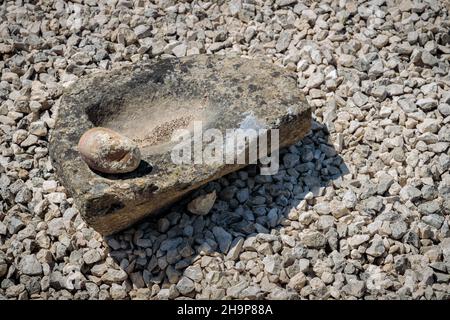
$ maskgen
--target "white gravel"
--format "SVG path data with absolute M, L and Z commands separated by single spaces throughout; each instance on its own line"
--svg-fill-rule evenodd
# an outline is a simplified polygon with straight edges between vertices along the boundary
M 0 7 L 0 299 L 171 299 L 182 298 L 231 299 L 450 299 L 450 89 L 449 64 L 450 59 L 449 8 L 447 1 L 356 1 L 238 0 L 213 2 L 161 0 L 157 5 L 142 0 L 4 1 Z M 157 221 L 149 219 L 106 240 L 85 224 L 63 187 L 58 183 L 48 157 L 48 140 L 61 91 L 81 76 L 99 70 L 155 58 L 179 57 L 198 53 L 235 54 L 273 62 L 297 73 L 299 86 L 314 109 L 313 130 L 304 140 L 282 151 L 280 172 L 274 176 L 260 176 L 255 165 L 212 182 Z M 185 207 L 192 198 L 215 191 L 218 198 L 209 215 L 192 215 Z

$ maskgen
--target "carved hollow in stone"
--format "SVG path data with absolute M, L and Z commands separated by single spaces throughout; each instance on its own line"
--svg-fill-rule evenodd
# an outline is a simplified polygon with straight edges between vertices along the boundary
M 198 55 L 177 59 L 169 59 L 126 67 L 106 72 L 100 72 L 83 78 L 67 89 L 59 102 L 57 120 L 50 139 L 50 155 L 58 177 L 71 195 L 86 222 L 102 234 L 108 235 L 127 227 L 146 216 L 160 212 L 191 191 L 210 181 L 242 168 L 243 164 L 177 165 L 171 161 L 171 136 L 175 129 L 191 129 L 194 121 L 202 121 L 203 129 L 214 128 L 224 133 L 226 129 L 235 129 L 241 126 L 247 114 L 251 113 L 262 127 L 268 129 L 279 129 L 279 148 L 293 144 L 307 134 L 311 126 L 311 110 L 304 97 L 298 88 L 295 74 L 268 63 L 243 58 L 208 55 Z M 77 150 L 77 144 L 83 133 L 94 127 L 103 127 L 111 129 L 133 140 L 140 147 L 141 161 L 138 168 L 132 172 L 120 174 L 101 174 L 90 169 Z

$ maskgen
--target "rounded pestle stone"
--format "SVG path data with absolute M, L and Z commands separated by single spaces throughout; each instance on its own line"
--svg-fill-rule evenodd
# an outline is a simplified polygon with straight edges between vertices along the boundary
M 95 127 L 85 132 L 81 137 L 78 144 L 78 150 L 82 158 L 90 168 L 104 173 L 115 174 L 131 172 L 137 168 L 141 160 L 141 154 L 137 145 L 129 138 L 110 129 L 101 127 Z

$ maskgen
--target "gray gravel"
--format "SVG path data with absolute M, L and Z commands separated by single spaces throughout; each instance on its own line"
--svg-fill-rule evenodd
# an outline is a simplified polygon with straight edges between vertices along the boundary
M 0 6 L 0 299 L 450 299 L 450 151 L 449 7 L 447 1 L 299 1 L 295 0 L 192 2 L 159 1 L 157 5 L 140 0 L 78 1 L 4 1 Z M 315 110 L 313 127 L 307 138 L 281 152 L 280 172 L 273 176 L 260 176 L 256 165 L 214 181 L 174 207 L 168 215 L 156 221 L 150 219 L 107 239 L 86 226 L 63 187 L 58 183 L 48 157 L 48 134 L 53 129 L 57 102 L 63 88 L 87 73 L 154 58 L 180 57 L 199 53 L 233 54 L 271 61 L 297 73 L 299 86 Z M 195 215 L 185 209 L 189 200 L 215 191 L 219 195 L 209 215 Z

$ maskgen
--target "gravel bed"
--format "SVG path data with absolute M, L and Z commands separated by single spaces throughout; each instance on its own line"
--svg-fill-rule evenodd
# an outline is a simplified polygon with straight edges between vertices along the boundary
M 209 1 L 78 0 L 67 2 L 60 0 L 6 1 L 0 7 L 0 299 L 407 299 L 450 299 L 450 262 L 450 36 L 449 1 L 418 1 L 343 1 L 251 0 Z M 72 200 L 57 180 L 48 156 L 48 138 L 62 90 L 85 74 L 139 61 L 191 55 L 200 53 L 238 55 L 269 61 L 296 72 L 299 86 L 314 109 L 314 124 L 307 138 L 281 152 L 279 174 L 272 176 L 260 176 L 255 165 L 212 182 L 175 206 L 167 216 L 147 220 L 105 239 L 83 222 Z M 209 215 L 193 215 L 185 207 L 190 199 L 216 190 L 217 199 Z

